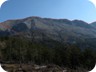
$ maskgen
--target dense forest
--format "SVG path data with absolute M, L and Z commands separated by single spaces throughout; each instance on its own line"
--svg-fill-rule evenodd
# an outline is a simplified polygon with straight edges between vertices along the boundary
M 11 36 L 9 37 L 0 37 L 0 59 L 1 63 L 9 63 L 7 64 L 15 63 L 13 64 L 17 63 L 18 64 L 20 63 L 29 64 L 27 63 L 32 64 L 36 64 L 40 65 L 53 64 L 58 65 L 63 67 L 67 67 L 71 69 L 77 69 L 78 67 L 83 68 L 90 70 L 95 66 L 96 58 L 96 51 L 90 48 L 84 48 L 83 50 L 80 48 L 75 44 L 61 43 L 57 41 L 52 40 L 50 39 L 51 40 L 41 41 L 36 41 L 31 39 L 27 39 L 23 37 L 14 37 L 16 36 L 12 37 Z

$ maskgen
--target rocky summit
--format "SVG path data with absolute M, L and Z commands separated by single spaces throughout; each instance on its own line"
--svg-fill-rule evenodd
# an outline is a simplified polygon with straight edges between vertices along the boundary
M 90 44 L 92 49 L 92 46 L 95 50 L 94 44 L 95 45 L 94 43 L 96 42 L 96 26 L 95 22 L 91 23 L 90 24 L 85 22 L 81 20 L 73 20 L 63 19 L 59 19 L 45 18 L 37 17 L 31 16 L 33 17 L 29 17 L 22 19 L 12 20 L 8 20 L 4 22 L 0 23 L 0 34 L 1 38 L 3 36 L 19 36 L 23 37 L 22 36 L 30 40 L 30 39 L 34 38 L 35 41 L 39 41 L 40 43 L 40 41 L 51 40 L 57 41 L 63 43 L 68 43 L 81 45 L 79 47 L 83 48 L 87 47 L 91 47 L 89 45 L 89 44 L 85 45 L 83 44 L 87 42 L 89 43 L 93 43 L 91 44 Z
M 96 29 L 95 24 L 89 24 L 83 21 L 79 20 L 71 20 L 73 21 L 66 19 L 53 19 L 49 18 L 33 17 L 28 17 L 28 18 L 13 20 L 8 20 L 4 22 L 0 23 L 0 36 L 20 35 L 21 34 L 26 37 L 27 37 L 31 38 L 33 34 L 35 38 L 38 39 L 42 39 L 43 37 L 48 38 L 59 41 L 66 41 L 64 42 L 68 41 L 67 42 L 69 41 L 74 43 L 76 39 L 77 40 L 89 38 L 96 38 Z

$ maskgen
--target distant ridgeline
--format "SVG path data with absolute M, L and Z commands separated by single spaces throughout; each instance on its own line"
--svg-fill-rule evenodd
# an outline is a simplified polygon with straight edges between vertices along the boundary
M 10 20 L 0 23 L 0 60 L 2 64 L 17 64 L 21 63 L 26 64 L 30 63 L 31 64 L 36 64 L 40 65 L 45 64 L 54 64 L 65 67 L 73 69 L 82 68 L 86 68 L 84 69 L 90 70 L 95 66 L 96 58 L 96 27 L 95 22 L 91 24 L 89 24 L 80 20 L 75 20 L 71 21 L 66 19 L 52 19 L 48 18 L 32 17 L 27 17 L 29 18 L 14 20 Z

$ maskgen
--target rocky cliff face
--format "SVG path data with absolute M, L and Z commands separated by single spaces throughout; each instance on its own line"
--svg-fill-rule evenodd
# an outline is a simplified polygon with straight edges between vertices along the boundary
M 0 36 L 14 35 L 18 35 L 22 34 L 23 36 L 28 37 L 30 38 L 34 36 L 34 38 L 38 39 L 47 38 L 48 38 L 59 41 L 70 41 L 75 42 L 75 40 L 80 40 L 88 38 L 96 38 L 96 28 L 92 25 L 80 20 L 75 20 L 71 21 L 66 19 L 53 19 L 47 18 L 33 17 L 29 17 L 27 18 L 15 20 L 10 20 L 0 23 Z

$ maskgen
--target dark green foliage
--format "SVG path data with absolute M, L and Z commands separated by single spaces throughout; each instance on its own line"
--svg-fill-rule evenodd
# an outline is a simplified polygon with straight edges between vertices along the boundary
M 79 47 L 78 47 L 74 44 L 63 44 L 56 41 L 51 40 L 43 42 L 39 42 L 31 41 L 31 39 L 29 40 L 22 37 L 4 37 L 0 38 L 0 58 L 3 63 L 26 63 L 43 64 L 55 64 L 61 66 L 67 67 L 72 69 L 76 69 L 80 67 L 83 68 L 88 69 L 92 69 L 94 67 L 96 60 L 96 51 L 91 49 L 92 48 L 84 48 L 83 52 Z M 4 46 L 1 45 L 5 44 L 4 45 Z

